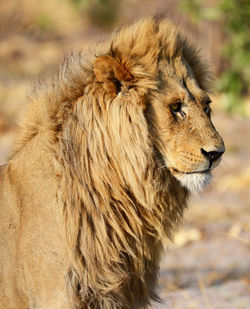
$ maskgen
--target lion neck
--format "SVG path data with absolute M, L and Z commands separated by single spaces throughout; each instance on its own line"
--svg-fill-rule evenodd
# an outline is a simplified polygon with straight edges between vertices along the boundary
M 65 226 L 70 248 L 74 254 L 74 263 L 71 270 L 77 279 L 75 285 L 79 298 L 87 303 L 96 302 L 103 305 L 99 308 L 124 308 L 125 303 L 134 303 L 135 307 L 147 302 L 149 298 L 155 298 L 154 288 L 161 252 L 166 239 L 171 239 L 174 227 L 180 222 L 186 202 L 186 193 L 170 175 L 166 169 L 161 168 L 154 157 L 153 147 L 149 137 L 147 125 L 142 109 L 138 103 L 138 98 L 135 91 L 133 99 L 127 102 L 125 97 L 113 99 L 108 99 L 101 95 L 97 98 L 92 89 L 87 97 L 80 97 L 67 117 L 62 132 L 60 145 L 61 151 L 61 162 L 64 171 L 61 186 L 61 196 L 64 207 Z M 122 295 L 126 295 L 127 299 L 121 299 Z

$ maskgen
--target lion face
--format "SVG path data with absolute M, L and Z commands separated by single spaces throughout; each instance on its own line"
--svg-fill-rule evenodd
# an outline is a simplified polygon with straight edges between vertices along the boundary
M 154 128 L 150 133 L 154 144 L 163 158 L 163 164 L 178 181 L 192 193 L 199 192 L 210 183 L 212 176 L 211 171 L 221 162 L 221 157 L 225 150 L 224 144 L 222 139 L 211 122 L 210 96 L 198 82 L 193 70 L 182 53 L 169 59 L 166 57 L 159 58 L 155 66 L 155 70 L 152 74 L 152 81 L 156 81 L 156 86 L 150 90 L 145 89 L 144 93 L 141 98 L 141 101 L 146 101 L 145 114 L 146 119 L 149 124 L 149 128 Z M 94 66 L 94 70 L 97 80 L 101 83 L 105 90 L 111 94 L 114 98 L 120 96 L 129 95 L 131 91 L 139 91 L 139 87 L 135 86 L 134 89 L 130 90 L 130 85 L 136 85 L 134 78 L 135 74 L 131 74 L 116 60 L 109 56 L 101 56 L 96 59 Z M 146 93 L 146 100 L 144 99 Z
M 155 125 L 156 133 L 159 139 L 159 149 L 164 159 L 164 162 L 172 175 L 179 180 L 181 184 L 192 192 L 201 191 L 212 179 L 211 171 L 220 163 L 221 157 L 225 150 L 224 144 L 222 139 L 216 130 L 211 120 L 210 98 L 208 94 L 199 87 L 191 68 L 183 58 L 180 57 L 171 63 L 164 60 L 159 64 L 159 72 L 161 88 L 159 93 L 152 99 L 152 111 Z

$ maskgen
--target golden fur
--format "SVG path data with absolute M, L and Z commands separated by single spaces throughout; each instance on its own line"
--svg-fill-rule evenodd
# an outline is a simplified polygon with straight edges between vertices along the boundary
M 6 166 L 2 167 L 0 187 L 1 208 L 0 237 L 0 308 L 93 309 L 132 309 L 144 308 L 157 298 L 155 287 L 161 253 L 166 239 L 171 239 L 174 231 L 180 223 L 188 196 L 188 187 L 179 178 L 188 176 L 183 173 L 208 162 L 200 152 L 201 147 L 223 147 L 223 142 L 211 124 L 210 117 L 204 113 L 204 99 L 207 95 L 209 75 L 197 52 L 168 19 L 147 18 L 114 34 L 110 39 L 85 52 L 72 53 L 63 62 L 57 74 L 41 79 L 34 87 L 23 123 L 11 158 Z M 170 111 L 170 106 L 183 98 L 185 93 L 191 98 L 190 109 L 185 111 L 186 121 L 182 121 Z

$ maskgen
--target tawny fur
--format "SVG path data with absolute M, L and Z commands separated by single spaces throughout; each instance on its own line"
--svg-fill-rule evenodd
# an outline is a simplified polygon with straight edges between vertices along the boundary
M 15 226 L 14 234 L 19 239 L 13 246 L 18 267 L 11 276 L 12 284 L 0 294 L 0 308 L 41 308 L 138 309 L 149 305 L 152 299 L 157 299 L 155 289 L 160 257 L 167 239 L 171 239 L 175 229 L 179 226 L 188 196 L 187 190 L 175 179 L 164 165 L 153 115 L 150 105 L 150 98 L 156 98 L 160 88 L 159 64 L 163 58 L 170 62 L 177 57 L 182 57 L 189 64 L 202 91 L 208 90 L 209 75 L 197 52 L 180 33 L 174 25 L 165 19 L 147 18 L 114 34 L 110 39 L 85 52 L 76 52 L 66 57 L 57 74 L 47 76 L 36 83 L 29 98 L 30 102 L 9 163 L 3 168 L 2 175 L 1 199 L 7 204 L 3 191 L 7 190 L 13 197 L 8 203 L 16 203 L 15 199 L 19 201 L 15 215 L 11 215 L 2 230 L 9 235 L 9 225 Z M 116 87 L 110 80 L 106 85 L 94 72 L 95 59 L 105 54 L 118 62 L 125 71 L 121 78 L 118 94 L 114 94 Z M 39 236 L 33 250 L 29 236 L 33 233 Z M 49 251 L 54 252 L 55 260 L 47 257 Z M 26 238 L 19 236 L 27 227 Z M 39 271 L 39 264 L 47 261 L 48 272 L 44 263 Z M 15 248 L 20 242 L 22 254 Z M 5 285 L 8 277 L 5 273 L 3 281 Z M 38 215 L 39 211 L 44 211 L 44 216 Z M 45 237 L 52 239 L 45 243 Z M 29 169 L 27 160 L 32 162 Z M 63 287 L 58 293 L 57 286 Z M 30 259 L 25 264 L 22 259 Z M 31 205 L 25 207 L 25 201 Z M 40 244 L 49 250 L 40 248 Z

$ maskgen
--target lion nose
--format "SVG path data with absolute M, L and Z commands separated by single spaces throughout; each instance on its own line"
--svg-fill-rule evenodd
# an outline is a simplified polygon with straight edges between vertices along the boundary
M 212 151 L 208 152 L 203 149 L 201 149 L 202 154 L 207 158 L 209 159 L 210 163 L 210 168 L 212 164 L 212 163 L 221 157 L 222 155 L 225 151 L 226 150 L 218 151 Z

